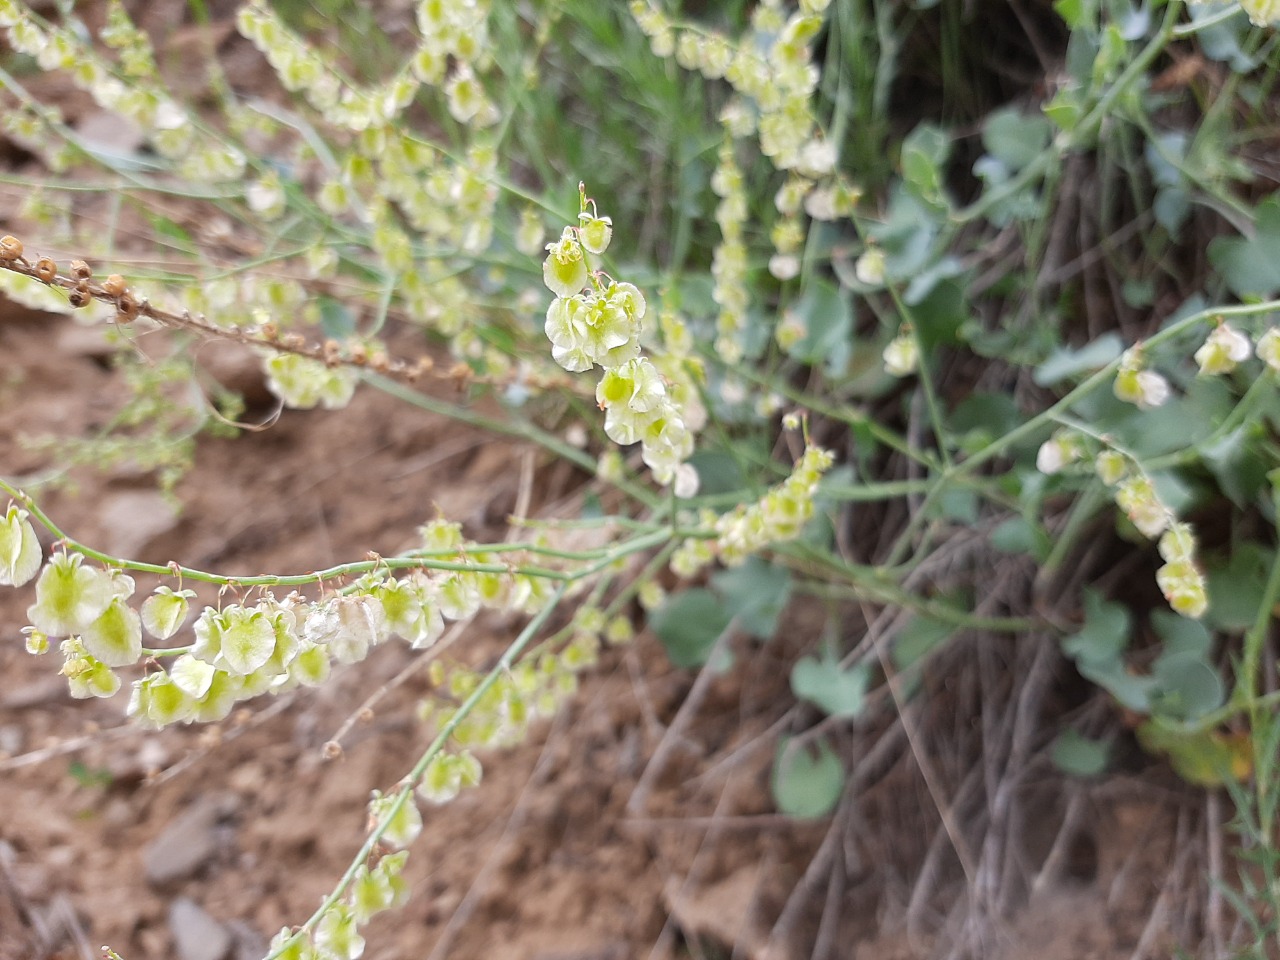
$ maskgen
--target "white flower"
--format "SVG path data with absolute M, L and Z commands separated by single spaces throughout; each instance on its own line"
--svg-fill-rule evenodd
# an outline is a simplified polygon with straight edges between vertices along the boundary
M 1216 375 L 1228 373 L 1248 357 L 1251 351 L 1251 344 L 1248 336 L 1234 329 L 1224 322 L 1218 325 L 1209 335 L 1205 342 L 1196 352 L 1194 356 L 1202 375 Z
M 884 283 L 885 275 L 885 254 L 874 246 L 864 251 L 855 263 L 855 275 L 858 281 L 867 286 L 875 287 L 880 286 Z
M 904 333 L 894 338 L 886 347 L 882 355 L 886 372 L 895 377 L 905 377 L 915 372 L 918 367 L 919 359 L 919 351 L 915 337 L 908 333 Z

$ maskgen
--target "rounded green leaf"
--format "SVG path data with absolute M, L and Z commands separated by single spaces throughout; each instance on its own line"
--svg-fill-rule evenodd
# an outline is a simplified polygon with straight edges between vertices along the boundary
M 1051 750 L 1052 761 L 1060 770 L 1069 775 L 1082 778 L 1096 776 L 1105 770 L 1109 759 L 1110 745 L 1107 741 L 1089 739 L 1074 730 L 1067 730 L 1056 739 Z
M 833 810 L 838 802 L 844 786 L 845 772 L 840 760 L 825 742 L 819 743 L 814 751 L 786 737 L 779 745 L 774 764 L 771 782 L 773 796 L 779 810 L 789 816 L 808 819 L 825 816 Z
M 863 708 L 870 674 L 865 666 L 857 666 L 849 670 L 842 669 L 839 663 L 833 660 L 804 657 L 793 666 L 790 679 L 792 692 L 798 697 L 813 703 L 830 716 L 846 718 L 858 716 Z

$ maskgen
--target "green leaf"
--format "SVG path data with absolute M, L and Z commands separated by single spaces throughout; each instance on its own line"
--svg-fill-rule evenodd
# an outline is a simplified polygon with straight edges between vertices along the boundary
M 852 328 L 852 310 L 848 301 L 834 285 L 824 282 L 812 282 L 790 311 L 803 323 L 806 333 L 789 351 L 790 356 L 807 364 L 816 365 L 825 361 L 828 369 L 834 376 L 845 373 L 851 354 Z
M 1076 731 L 1068 729 L 1055 740 L 1051 750 L 1052 761 L 1061 771 L 1069 775 L 1082 778 L 1093 777 L 1103 772 L 1106 768 L 1110 753 L 1110 745 L 1108 741 L 1088 739 Z
M 951 139 L 947 132 L 932 124 L 922 123 L 912 130 L 903 141 L 900 156 L 900 162 L 903 180 L 908 189 L 919 198 L 932 206 L 946 205 L 943 199 L 943 172 L 950 149 Z
M 1011 516 L 1001 523 L 991 532 L 990 541 L 993 547 L 1004 553 L 1029 555 L 1040 561 L 1047 556 L 1051 545 L 1048 534 L 1040 524 L 1032 522 L 1022 516 Z
M 1268 298 L 1280 291 L 1280 195 L 1274 194 L 1258 206 L 1256 212 L 1256 232 L 1253 238 L 1233 238 L 1219 237 L 1210 242 L 1208 249 L 1210 261 L 1223 277 L 1232 292 L 1242 299 Z
M 688 460 L 698 473 L 700 495 L 710 495 L 735 492 L 744 489 L 747 483 L 738 460 L 728 452 L 716 448 L 696 451 Z
M 327 338 L 342 340 L 352 336 L 355 332 L 355 317 L 351 310 L 343 303 L 331 297 L 321 296 L 318 300 L 321 328 Z
M 840 760 L 824 741 L 812 752 L 790 738 L 784 738 L 779 744 L 774 763 L 771 781 L 771 790 L 779 811 L 791 817 L 806 819 L 823 817 L 832 811 L 838 803 L 844 786 L 845 772 Z
M 955 436 L 960 438 L 962 446 L 970 452 L 977 452 L 997 438 L 1011 431 L 1022 423 L 1024 418 L 1013 398 L 1005 393 L 974 393 L 959 403 L 948 418 L 948 429 Z
M 649 625 L 662 642 L 672 663 L 679 668 L 691 668 L 706 664 L 719 637 L 727 627 L 732 618 L 719 598 L 708 589 L 694 588 L 669 597 L 665 603 L 649 616 Z
M 885 254 L 885 274 L 890 281 L 899 282 L 909 281 L 922 271 L 929 267 L 934 258 L 933 245 L 939 227 L 937 211 L 906 190 L 898 189 L 892 193 L 884 221 L 868 229 L 868 237 L 874 241 Z
M 916 305 L 912 315 L 924 350 L 929 351 L 940 345 L 951 345 L 959 342 L 958 333 L 963 323 L 968 317 L 964 285 L 953 280 L 937 278 L 925 297 L 912 302 Z
M 1009 172 L 1016 173 L 1034 160 L 1049 144 L 1052 134 L 1051 124 L 1043 117 L 1025 113 L 1014 108 L 1008 107 L 993 111 L 988 116 L 982 130 L 982 141 L 986 152 L 1000 161 Z
M 937 510 L 944 517 L 968 526 L 976 525 L 979 517 L 979 501 L 977 493 L 971 489 L 959 487 L 950 487 L 943 490 L 937 501 Z
M 1073 84 L 1065 84 L 1049 102 L 1042 107 L 1045 116 L 1062 131 L 1069 133 L 1077 126 L 1085 111 L 1084 99 L 1079 88 Z
M 1117 333 L 1107 333 L 1079 349 L 1064 347 L 1057 349 L 1034 371 L 1033 380 L 1038 386 L 1047 387 L 1083 373 L 1090 373 L 1105 366 L 1120 356 L 1124 348 L 1123 342 Z
M 1063 651 L 1081 665 L 1088 664 L 1099 665 L 1118 660 L 1128 644 L 1130 633 L 1130 619 L 1128 611 L 1118 603 L 1104 600 L 1100 594 L 1091 589 L 1086 589 L 1084 597 L 1085 623 L 1082 629 L 1062 642 Z
M 954 257 L 946 256 L 933 265 L 922 271 L 912 278 L 903 294 L 903 301 L 910 306 L 921 304 L 943 281 L 962 275 L 965 270 L 964 264 Z M 960 323 L 965 317 L 963 306 L 963 290 L 956 285 L 951 285 L 956 287 L 958 294 L 955 298 L 960 302 L 961 308 L 948 334 L 951 339 L 955 339 L 955 335 Z
M 843 669 L 838 661 L 827 657 L 820 659 L 809 656 L 800 659 L 792 668 L 790 679 L 791 689 L 796 696 L 817 706 L 829 716 L 843 718 L 855 717 L 862 712 L 870 676 L 869 670 L 863 664 L 848 670 Z
M 1207 628 L 1202 622 L 1181 616 L 1170 610 L 1156 609 L 1151 612 L 1152 625 L 1163 642 L 1164 651 L 1169 654 L 1180 653 L 1191 653 L 1207 661 L 1212 644 L 1212 637 Z
M 892 657 L 896 667 L 903 671 L 921 660 L 948 640 L 957 629 L 954 625 L 934 618 L 916 615 L 901 630 L 894 643 Z
M 1184 721 L 1195 720 L 1219 708 L 1225 702 L 1226 690 L 1221 675 L 1201 656 L 1187 651 L 1161 656 L 1153 666 L 1153 678 L 1156 683 L 1155 706 L 1159 713 Z
M 1056 0 L 1053 4 L 1054 9 L 1070 29 L 1074 30 L 1080 26 L 1084 20 L 1086 9 L 1084 0 Z
M 1236 546 L 1225 565 L 1208 564 L 1207 587 L 1211 607 L 1203 619 L 1210 628 L 1229 631 L 1245 630 L 1253 625 L 1265 593 L 1265 586 L 1272 559 L 1272 552 L 1251 541 Z
M 1202 460 L 1217 480 L 1222 491 L 1238 507 L 1245 508 L 1253 501 L 1266 480 L 1267 464 L 1260 449 L 1264 440 L 1255 424 L 1245 424 L 1214 442 L 1200 447 Z
M 732 617 L 736 617 L 743 630 L 758 639 L 767 640 L 776 632 L 778 619 L 790 598 L 792 583 L 791 572 L 785 568 L 768 563 L 757 557 L 751 557 L 742 565 L 722 571 L 711 578 L 712 587 L 723 596 L 723 609 Z
M 1108 692 L 1122 706 L 1139 713 L 1149 713 L 1151 697 L 1156 685 L 1152 677 L 1130 674 L 1121 659 L 1117 658 L 1096 662 L 1084 660 L 1077 662 L 1077 668 L 1081 675 Z

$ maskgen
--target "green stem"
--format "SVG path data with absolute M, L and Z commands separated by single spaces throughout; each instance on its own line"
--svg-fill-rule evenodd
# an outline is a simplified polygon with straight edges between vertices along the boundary
M 345 563 L 305 574 L 232 577 L 174 564 L 162 565 L 138 562 L 104 553 L 70 537 L 50 519 L 28 494 L 0 479 L 0 490 L 4 490 L 56 538 L 72 550 L 107 566 L 160 576 L 172 576 L 187 580 L 239 587 L 282 586 L 301 586 L 348 578 L 379 570 L 416 569 L 521 575 L 548 579 L 568 584 L 590 576 L 625 556 L 654 548 L 672 539 L 674 533 L 668 526 L 655 529 L 605 550 L 578 554 L 527 544 L 469 545 L 453 554 L 472 552 L 481 555 L 519 550 L 567 559 L 584 559 L 592 561 L 575 572 L 545 567 L 435 559 L 427 555 L 434 551 L 419 551 L 409 555 Z

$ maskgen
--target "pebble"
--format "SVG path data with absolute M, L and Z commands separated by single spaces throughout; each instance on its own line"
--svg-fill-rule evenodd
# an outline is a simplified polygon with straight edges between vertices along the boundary
M 236 795 L 227 793 L 200 798 L 169 824 L 162 833 L 149 843 L 142 854 L 146 878 L 154 886 L 162 886 L 193 875 L 214 857 L 224 838 L 219 830 L 219 821 L 226 819 L 235 811 Z
M 179 897 L 171 903 L 169 911 L 169 924 L 178 960 L 227 960 L 233 944 L 233 937 L 230 931 L 189 898 Z

